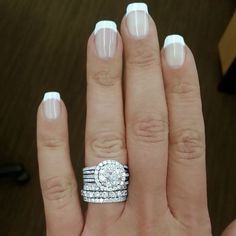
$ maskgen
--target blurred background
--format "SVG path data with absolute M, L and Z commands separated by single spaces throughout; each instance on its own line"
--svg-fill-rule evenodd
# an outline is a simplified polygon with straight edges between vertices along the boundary
M 0 180 L 0 236 L 40 236 L 45 235 L 45 226 L 42 201 L 39 184 L 36 150 L 36 111 L 45 91 L 55 90 L 60 92 L 68 110 L 70 135 L 71 155 L 77 178 L 81 179 L 81 169 L 83 165 L 84 149 L 84 137 L 86 102 L 86 46 L 87 40 L 98 20 L 109 19 L 116 21 L 119 26 L 127 5 L 132 1 L 112 0 L 0 0 L 0 168 L 5 168 L 7 164 L 22 163 L 31 176 L 31 180 L 24 185 L 17 183 L 16 177 L 24 178 L 28 176 L 3 177 L 3 171 Z M 157 24 L 160 42 L 161 46 L 166 35 L 174 33 L 182 34 L 195 56 L 199 73 L 202 96 L 207 138 L 207 164 L 209 207 L 214 236 L 219 234 L 228 223 L 236 217 L 236 97 L 232 92 L 232 83 L 229 87 L 231 94 L 221 86 L 219 92 L 219 85 L 224 80 L 221 69 L 218 46 L 221 38 L 234 13 L 236 5 L 236 0 L 146 0 L 150 13 Z M 236 49 L 236 41 L 229 48 Z M 22 172 L 17 166 L 15 172 Z

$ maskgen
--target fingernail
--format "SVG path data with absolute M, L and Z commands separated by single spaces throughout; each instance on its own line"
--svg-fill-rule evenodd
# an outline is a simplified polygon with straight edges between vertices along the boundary
M 44 94 L 43 103 L 43 111 L 45 115 L 46 118 L 51 119 L 57 119 L 59 117 L 61 109 L 60 106 L 60 94 L 57 92 L 48 92 Z
M 114 55 L 116 51 L 117 45 L 117 27 L 115 22 L 111 21 L 101 21 L 96 24 L 94 33 L 95 35 L 95 42 L 97 53 L 100 58 L 105 59 L 112 58 Z
M 171 67 L 175 68 L 179 68 L 183 65 L 185 58 L 185 44 L 184 39 L 182 36 L 178 35 L 170 35 L 166 37 L 164 44 L 164 49 L 165 57 L 167 64 Z
M 129 33 L 134 37 L 138 39 L 142 39 L 143 38 L 148 34 L 149 30 L 148 8 L 145 3 L 132 3 L 127 6 L 126 14 L 127 18 L 127 22 Z

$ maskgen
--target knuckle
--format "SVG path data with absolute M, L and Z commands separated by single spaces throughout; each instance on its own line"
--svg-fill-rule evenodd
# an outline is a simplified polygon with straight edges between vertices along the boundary
M 56 176 L 50 178 L 43 181 L 42 182 L 42 193 L 45 199 L 49 201 L 54 204 L 56 208 L 62 208 L 69 204 L 74 193 L 77 189 L 77 186 L 75 180 L 71 177 Z
M 184 82 L 180 80 L 182 79 L 175 79 L 177 80 L 173 80 L 168 84 L 167 84 L 166 88 L 169 93 L 174 95 L 178 95 L 182 96 L 185 100 L 187 99 L 192 101 L 193 100 L 198 100 L 196 99 L 200 98 L 200 90 L 197 86 L 196 84 L 189 82 Z
M 66 146 L 66 142 L 65 138 L 60 135 L 56 136 L 47 135 L 49 136 L 44 136 L 42 139 L 41 145 L 45 148 L 50 149 L 58 149 Z
M 175 83 L 172 84 L 171 83 L 169 87 L 171 92 L 173 93 L 180 94 L 190 94 L 194 93 L 194 92 L 196 88 L 197 87 L 192 84 L 193 83 L 181 82 L 181 80 L 175 80 Z
M 177 132 L 171 136 L 171 143 L 174 147 L 174 150 L 178 155 L 181 159 L 197 159 L 202 157 L 204 153 L 205 149 L 205 147 L 204 134 L 201 132 L 196 130 L 190 129 L 185 129 L 187 130 L 182 130 Z
M 136 140 L 143 143 L 157 143 L 166 141 L 168 138 L 168 124 L 167 120 L 166 115 L 158 115 L 158 116 L 154 114 L 147 114 L 140 117 L 139 117 L 134 121 L 133 130 L 135 140 Z
M 159 57 L 156 49 L 149 47 L 139 46 L 141 47 L 137 47 L 133 53 L 129 56 L 127 62 L 129 63 L 126 65 L 137 67 L 143 69 L 150 68 L 155 66 L 160 65 L 160 59 Z
M 119 74 L 113 74 L 111 71 L 107 70 L 102 70 L 98 72 L 97 72 L 90 76 L 89 75 L 89 80 L 94 81 L 98 84 L 102 86 L 103 86 L 107 87 L 112 86 L 118 82 L 119 81 L 121 81 L 120 76 Z
M 106 133 L 99 133 L 99 134 L 94 137 L 96 138 L 91 139 L 91 141 L 90 145 L 92 150 L 96 157 L 107 158 L 114 158 L 119 157 L 125 153 L 125 145 L 124 136 L 123 138 L 120 134 Z

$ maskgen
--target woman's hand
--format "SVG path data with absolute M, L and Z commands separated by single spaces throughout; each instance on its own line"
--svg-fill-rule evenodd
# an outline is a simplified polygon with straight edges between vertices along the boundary
M 100 22 L 88 40 L 87 59 L 87 110 L 86 133 L 86 151 L 85 162 L 86 166 L 93 166 L 106 159 L 116 160 L 129 166 L 130 177 L 127 201 L 122 203 L 100 204 L 90 203 L 84 220 L 81 212 L 75 176 L 71 165 L 68 141 L 67 114 L 65 106 L 58 93 L 46 93 L 44 99 L 38 108 L 37 127 L 38 159 L 42 192 L 45 208 L 47 231 L 47 236 L 76 236 L 80 235 L 89 236 L 137 236 L 211 236 L 211 226 L 207 205 L 205 158 L 205 137 L 198 77 L 193 55 L 181 36 L 171 35 L 166 38 L 164 48 L 160 51 L 155 23 L 149 15 L 144 4 L 133 4 L 128 7 L 127 14 L 121 24 L 121 35 L 116 31 L 115 24 L 111 22 Z M 122 93 L 122 77 L 124 71 L 124 93 Z

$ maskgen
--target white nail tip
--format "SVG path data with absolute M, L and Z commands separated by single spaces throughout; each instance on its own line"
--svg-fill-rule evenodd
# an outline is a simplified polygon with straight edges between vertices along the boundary
M 45 101 L 51 99 L 55 99 L 60 101 L 60 94 L 57 92 L 46 92 L 44 95 L 43 101 Z
M 126 14 L 127 16 L 130 12 L 137 11 L 143 11 L 147 13 L 148 13 L 148 8 L 147 4 L 143 3 L 132 3 L 128 5 L 126 10 Z
M 106 20 L 102 20 L 104 21 L 100 21 L 96 24 L 94 32 L 95 35 L 100 29 L 108 28 L 109 29 L 115 30 L 113 31 L 117 32 L 117 26 L 115 22 Z
M 170 35 L 165 38 L 164 44 L 164 48 L 171 44 L 179 43 L 180 44 L 184 46 L 185 45 L 184 38 L 182 36 L 174 34 L 175 35 Z

